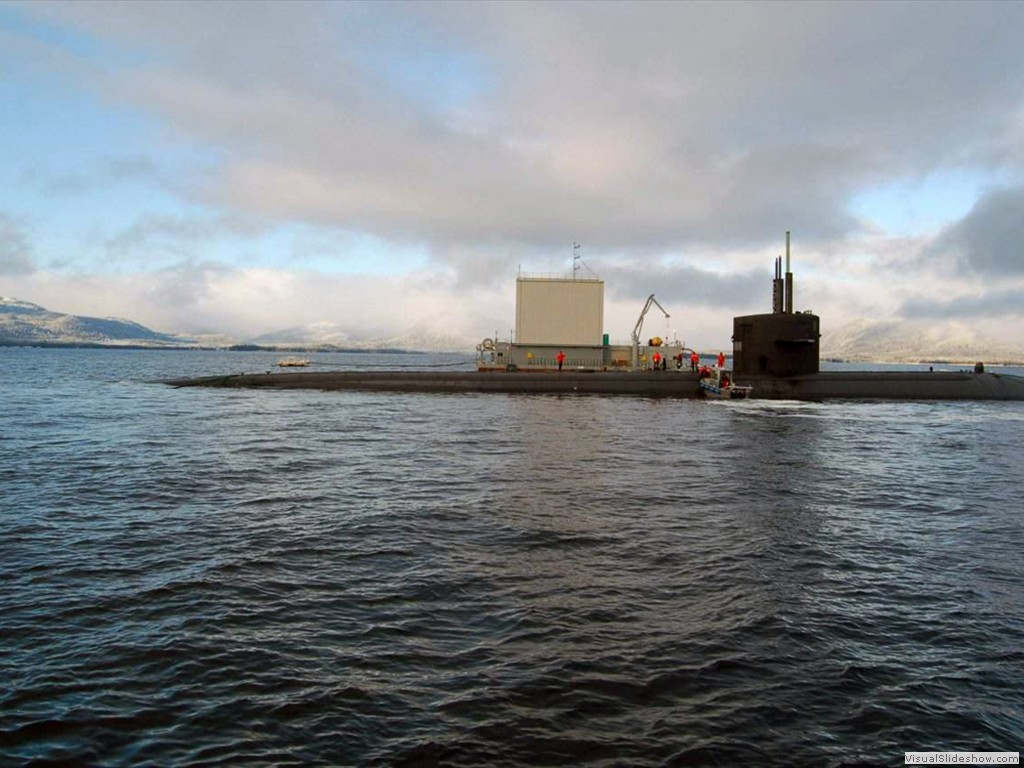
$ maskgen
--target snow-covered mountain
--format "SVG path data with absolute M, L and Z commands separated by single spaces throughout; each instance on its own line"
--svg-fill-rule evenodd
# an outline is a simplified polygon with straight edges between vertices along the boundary
M 476 342 L 451 334 L 437 333 L 424 326 L 413 326 L 406 332 L 398 335 L 379 329 L 358 330 L 345 328 L 337 324 L 328 322 L 320 322 L 264 334 L 251 339 L 249 343 L 265 346 L 332 346 L 350 349 L 396 349 L 430 351 L 465 351 L 473 349 Z
M 248 343 L 271 346 L 276 345 L 332 345 L 342 347 L 359 347 L 361 340 L 335 323 L 319 322 L 307 325 L 283 329 L 264 334 L 248 339 Z
M 50 311 L 38 305 L 16 299 L 0 297 L 0 344 L 57 344 L 138 345 L 161 346 L 228 346 L 237 342 L 224 336 L 209 334 L 199 338 L 160 333 L 130 320 L 80 316 Z M 454 335 L 435 332 L 425 326 L 414 326 L 400 336 L 383 329 L 354 330 L 333 323 L 321 322 L 266 334 L 247 340 L 247 343 L 271 347 L 323 347 L 330 346 L 351 349 L 395 349 L 433 351 L 472 351 L 476 341 Z
M 53 312 L 34 304 L 15 299 L 0 297 L 0 344 L 64 344 L 143 345 L 162 346 L 191 344 L 193 340 L 173 335 L 160 333 L 132 321 L 112 318 L 97 318 Z
M 834 330 L 823 332 L 820 342 L 820 357 L 862 362 L 925 362 L 938 361 L 956 363 L 991 362 L 1024 362 L 1024 348 L 992 339 L 963 324 L 951 321 L 942 323 L 894 319 L 878 320 L 865 320 L 861 319 Z

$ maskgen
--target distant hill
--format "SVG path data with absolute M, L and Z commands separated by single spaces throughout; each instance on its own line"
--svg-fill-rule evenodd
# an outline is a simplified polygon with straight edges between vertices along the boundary
M 978 333 L 969 327 L 957 322 L 942 323 L 889 319 L 885 320 L 858 320 L 834 330 L 823 332 L 820 343 L 820 357 L 858 362 L 929 362 L 972 363 L 978 361 L 993 363 L 1024 363 L 1024 348 L 1018 345 L 1004 343 Z
M 178 346 L 194 344 L 194 340 L 178 336 L 156 332 L 140 324 L 128 320 L 80 316 L 50 311 L 37 305 L 15 299 L 0 297 L 0 344 L 54 344 L 65 345 L 72 344 Z
M 325 346 L 348 349 L 397 349 L 440 352 L 473 350 L 475 343 L 452 335 L 433 332 L 422 326 L 414 326 L 400 336 L 373 329 L 361 331 L 348 330 L 334 323 L 319 322 L 303 326 L 286 329 L 262 335 L 248 340 L 252 344 L 263 346 L 277 346 L 281 347 L 296 346 L 308 347 Z
M 170 347 L 179 346 L 209 346 L 226 347 L 238 341 L 222 335 L 207 334 L 199 339 L 157 332 L 131 320 L 81 316 L 50 311 L 38 305 L 16 299 L 0 297 L 0 345 L 81 345 Z M 415 326 L 400 335 L 373 329 L 360 331 L 348 330 L 336 324 L 321 322 L 274 332 L 246 340 L 247 344 L 268 348 L 324 348 L 362 350 L 459 351 L 472 350 L 475 343 L 455 336 L 436 333 L 422 326 Z
M 288 328 L 264 334 L 247 340 L 248 343 L 263 346 L 288 345 L 329 345 L 339 347 L 351 347 L 358 346 L 359 340 L 336 324 L 327 322 L 320 322 L 303 326 Z

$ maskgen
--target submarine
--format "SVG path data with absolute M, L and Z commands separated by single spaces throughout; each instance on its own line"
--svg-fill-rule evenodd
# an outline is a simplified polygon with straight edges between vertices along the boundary
M 701 398 L 700 373 L 684 369 L 685 344 L 654 337 L 641 344 L 640 334 L 646 313 L 655 305 L 670 317 L 651 294 L 634 328 L 631 345 L 612 345 L 601 331 L 603 324 L 603 281 L 577 278 L 574 270 L 572 278 L 518 276 L 517 281 L 516 339 L 505 343 L 489 337 L 477 345 L 478 358 L 476 371 L 428 370 L 249 373 L 165 380 L 172 387 L 189 387 L 352 390 L 442 393 L 587 394 L 688 398 Z M 787 231 L 785 269 L 780 255 L 775 261 L 771 312 L 733 318 L 732 380 L 746 389 L 748 399 L 821 401 L 836 400 L 1024 400 L 1024 377 L 986 371 L 980 362 L 968 371 L 820 371 L 820 319 L 815 313 L 794 310 L 794 281 L 790 260 L 790 235 Z

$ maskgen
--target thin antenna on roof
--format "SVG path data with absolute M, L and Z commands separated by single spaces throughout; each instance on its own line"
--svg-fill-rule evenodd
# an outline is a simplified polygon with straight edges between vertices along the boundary
M 581 268 L 586 268 L 587 270 L 594 278 L 599 279 L 597 274 L 583 261 L 581 256 L 579 256 L 578 251 L 582 246 L 574 241 L 573 244 L 573 279 L 576 279 L 577 275 Z

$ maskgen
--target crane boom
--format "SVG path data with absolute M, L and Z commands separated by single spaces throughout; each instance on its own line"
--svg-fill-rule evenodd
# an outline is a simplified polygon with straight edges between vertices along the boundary
M 662 311 L 666 318 L 670 318 L 669 314 L 660 304 L 655 297 L 655 294 L 651 294 L 647 299 L 632 333 L 633 349 L 633 368 L 639 368 L 639 352 L 640 334 L 645 317 L 653 305 Z
M 672 315 L 665 311 L 665 307 L 657 303 L 657 299 L 654 298 L 654 294 L 647 297 L 647 303 L 643 305 L 643 310 L 637 320 L 637 324 L 633 331 L 633 341 L 640 344 L 640 331 L 643 327 L 643 319 L 650 310 L 651 306 L 655 306 L 664 312 L 666 317 L 671 317 Z

